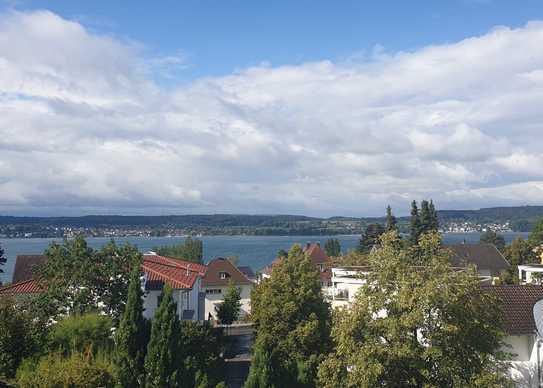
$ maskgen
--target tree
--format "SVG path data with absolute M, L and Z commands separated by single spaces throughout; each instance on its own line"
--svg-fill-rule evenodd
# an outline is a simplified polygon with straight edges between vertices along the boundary
M 341 246 L 339 240 L 336 238 L 332 238 L 327 240 L 324 246 L 326 253 L 329 257 L 337 257 L 341 255 Z
M 64 240 L 63 244 L 52 243 L 45 252 L 47 259 L 37 270 L 36 277 L 45 291 L 34 302 L 35 310 L 40 312 L 43 318 L 54 318 L 59 315 L 72 314 L 82 314 L 95 311 L 101 311 L 111 316 L 116 323 L 124 307 L 127 297 L 127 286 L 131 265 L 138 265 L 141 255 L 136 248 L 128 244 L 122 247 L 118 246 L 113 242 L 103 247 L 100 251 L 96 251 L 89 247 L 83 237 L 79 236 L 72 240 Z
M 410 240 L 413 245 L 416 245 L 422 232 L 422 228 L 421 221 L 417 204 L 415 200 L 412 202 L 411 209 L 410 232 Z
M 511 265 L 511 267 L 500 275 L 500 282 L 504 284 L 519 284 L 518 269 L 518 265 L 534 262 L 535 256 L 532 244 L 527 240 L 518 237 L 517 239 L 513 240 L 511 244 L 504 249 L 504 256 Z
M 224 301 L 216 307 L 217 317 L 221 324 L 225 324 L 229 325 L 238 319 L 239 314 L 241 309 L 241 294 L 239 289 L 235 285 L 231 280 L 224 296 Z
M 505 247 L 505 240 L 503 236 L 498 234 L 494 231 L 489 229 L 480 236 L 480 243 L 485 243 L 494 245 L 498 250 L 503 251 Z
M 0 246 L 0 273 L 4 273 L 4 270 L 1 268 L 6 264 L 7 260 L 5 256 L 4 257 L 5 252 L 1 245 Z M 2 282 L 0 282 L 0 285 L 2 285 Z
M 536 223 L 531 232 L 529 236 L 528 240 L 535 248 L 535 246 L 543 244 L 543 218 Z
M 27 357 L 34 353 L 37 349 L 35 338 L 33 334 L 35 322 L 33 322 L 32 317 L 17 305 L 13 299 L 4 297 L 0 298 L 0 377 L 12 378 L 24 357 Z
M 272 276 L 259 284 L 253 291 L 251 296 L 252 308 L 252 316 L 256 331 L 255 344 L 253 350 L 254 358 L 246 384 L 246 388 L 261 387 L 288 387 L 292 386 L 315 387 L 316 370 L 319 362 L 330 349 L 329 333 L 330 327 L 330 315 L 329 304 L 323 299 L 318 272 L 299 245 L 294 245 L 286 258 L 275 266 Z
M 182 243 L 175 245 L 159 247 L 153 249 L 160 255 L 171 257 L 193 262 L 203 264 L 203 244 L 201 240 L 193 238 L 189 236 Z
M 127 302 L 116 333 L 115 362 L 117 377 L 121 386 L 126 387 L 137 387 L 143 385 L 144 366 L 144 362 L 148 337 L 148 324 L 143 316 L 143 293 L 141 288 L 140 275 L 140 271 L 138 267 L 134 266 L 131 273 L 128 289 L 128 293 Z
M 433 222 L 432 217 L 430 210 L 429 203 L 426 199 L 421 201 L 420 216 L 420 221 L 421 233 L 425 233 L 431 230 Z
M 418 244 L 407 248 L 402 248 L 396 233 L 388 233 L 382 237 L 382 246 L 370 255 L 370 263 L 373 271 L 365 277 L 366 282 L 358 293 L 350 309 L 340 310 L 335 313 L 332 333 L 335 349 L 319 366 L 319 385 L 326 388 L 383 386 L 388 387 L 498 387 L 507 386 L 505 355 L 502 351 L 504 334 L 500 325 L 500 310 L 498 301 L 480 285 L 475 269 L 471 268 L 467 271 L 453 271 L 449 263 L 449 252 L 442 248 L 439 235 L 430 233 L 421 236 Z
M 362 253 L 367 253 L 371 251 L 373 247 L 378 245 L 380 240 L 380 236 L 384 233 L 384 227 L 380 224 L 369 224 L 366 229 L 364 233 L 361 237 L 359 242 L 358 251 Z
M 165 387 L 172 387 L 176 386 L 182 372 L 179 356 L 179 346 L 180 326 L 178 317 L 176 312 L 177 308 L 172 296 L 172 289 L 166 284 L 163 291 L 163 297 L 152 322 L 151 333 L 144 364 L 145 374 L 145 386 L 158 388 Z
M 439 229 L 439 225 L 438 214 L 436 210 L 435 206 L 432 200 L 430 200 L 429 209 L 431 222 L 430 225 L 430 230 L 433 231 L 438 231 Z
M 390 205 L 388 205 L 386 211 L 386 220 L 385 231 L 388 232 L 392 231 L 396 231 L 398 230 L 397 225 L 397 220 L 395 216 L 393 214 L 392 209 Z

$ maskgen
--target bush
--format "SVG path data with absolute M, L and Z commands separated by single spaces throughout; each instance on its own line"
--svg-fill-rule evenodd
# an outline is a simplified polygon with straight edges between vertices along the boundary
M 74 352 L 84 352 L 89 351 L 95 354 L 99 351 L 104 351 L 108 352 L 112 347 L 113 343 L 111 335 L 112 322 L 109 317 L 93 313 L 88 314 L 71 316 L 60 321 L 52 327 L 49 337 L 50 348 L 54 351 L 58 351 L 65 355 Z
M 67 357 L 59 353 L 53 353 L 44 357 L 38 361 L 27 360 L 22 364 L 17 373 L 17 383 L 21 388 L 30 387 L 34 388 L 59 387 L 113 387 L 114 383 L 112 365 L 107 357 L 99 355 L 95 357 L 78 353 L 74 353 Z

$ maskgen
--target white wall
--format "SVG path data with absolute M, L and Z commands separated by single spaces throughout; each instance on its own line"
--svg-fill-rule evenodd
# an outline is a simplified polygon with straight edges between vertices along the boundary
M 225 293 L 229 286 L 209 286 L 207 287 L 202 287 L 202 290 L 205 294 L 205 308 L 204 319 L 207 319 L 210 313 L 212 315 L 213 319 L 217 319 L 215 307 L 219 304 L 223 302 Z M 253 288 L 253 285 L 240 285 L 236 286 L 241 290 L 241 304 L 240 319 L 244 317 L 250 313 L 250 302 L 251 292 Z M 209 289 L 220 289 L 222 293 L 214 294 L 210 294 L 205 291 Z
M 507 352 L 514 354 L 511 361 L 510 376 L 514 381 L 516 387 L 523 388 L 534 388 L 538 387 L 537 380 L 537 347 L 535 343 L 535 335 L 519 335 L 515 336 L 507 336 L 504 341 L 510 346 L 503 349 Z M 540 354 L 542 361 L 543 359 L 543 353 Z
M 199 278 L 192 289 L 188 290 L 182 289 L 174 289 L 172 295 L 174 300 L 177 305 L 177 312 L 180 319 L 182 319 L 183 314 L 183 310 L 194 310 L 194 314 L 192 320 L 198 320 L 198 293 L 200 282 Z M 144 311 L 143 316 L 148 319 L 152 319 L 158 307 L 158 297 L 162 294 L 162 290 L 145 291 L 143 307 Z

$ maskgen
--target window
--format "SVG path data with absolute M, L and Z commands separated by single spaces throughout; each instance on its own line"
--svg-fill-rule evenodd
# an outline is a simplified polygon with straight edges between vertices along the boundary
M 222 290 L 220 289 L 206 289 L 206 294 L 221 294 L 222 292 Z
M 226 279 L 230 277 L 230 275 L 226 272 L 220 272 L 220 279 Z

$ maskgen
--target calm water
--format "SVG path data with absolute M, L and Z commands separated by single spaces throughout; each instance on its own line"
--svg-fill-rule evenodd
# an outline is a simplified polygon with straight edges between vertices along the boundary
M 310 241 L 319 241 L 323 244 L 329 236 L 202 236 L 204 248 L 204 258 L 206 262 L 216 257 L 221 257 L 235 256 L 239 257 L 239 265 L 250 265 L 254 270 L 259 270 L 266 266 L 276 257 L 276 253 L 281 249 L 287 250 L 295 243 L 304 243 Z M 53 239 L 0 239 L 0 245 L 4 248 L 8 263 L 4 267 L 4 273 L 0 275 L 0 281 L 5 282 L 10 281 L 16 256 L 20 254 L 42 254 Z M 169 245 L 180 242 L 182 238 L 163 237 L 159 238 L 128 237 L 115 239 L 118 244 L 129 242 L 135 245 L 143 252 L 151 250 L 156 246 Z M 468 243 L 475 243 L 479 241 L 480 233 L 451 233 L 444 235 L 444 242 L 448 244 L 460 243 L 464 240 Z M 356 247 L 359 237 L 358 235 L 346 235 L 342 236 L 332 236 L 340 240 L 342 250 L 346 252 Z M 94 248 L 99 248 L 111 240 L 107 238 L 88 238 L 87 243 Z M 508 243 L 517 237 L 527 237 L 527 233 L 505 233 L 504 237 Z

